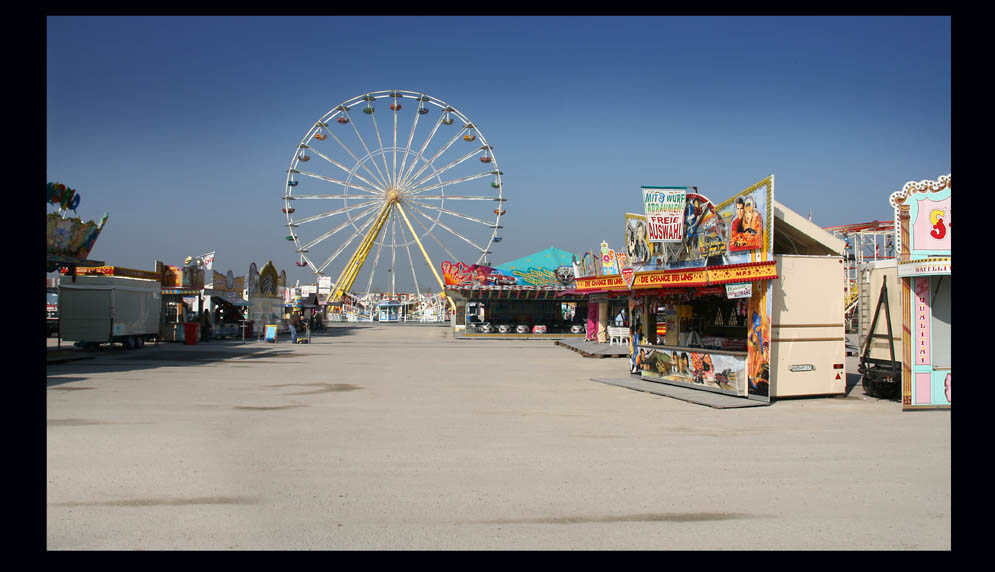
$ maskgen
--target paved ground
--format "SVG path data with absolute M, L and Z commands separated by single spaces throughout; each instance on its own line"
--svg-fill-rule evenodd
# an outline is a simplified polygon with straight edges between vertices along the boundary
M 899 402 L 867 398 L 857 385 L 846 397 L 784 400 L 767 407 L 721 410 L 592 381 L 594 377 L 625 376 L 626 364 L 621 359 L 588 359 L 550 342 L 452 339 L 447 328 L 355 325 L 334 328 L 308 345 L 220 342 L 191 346 L 164 344 L 139 350 L 107 349 L 88 353 L 92 358 L 48 364 L 47 386 L 47 544 L 49 549 L 442 549 L 774 549 L 951 549 L 951 432 L 949 411 L 902 412 Z

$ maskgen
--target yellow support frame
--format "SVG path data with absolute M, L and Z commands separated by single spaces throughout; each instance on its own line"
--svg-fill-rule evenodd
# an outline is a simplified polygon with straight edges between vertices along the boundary
M 445 284 L 428 255 L 397 197 L 393 196 L 383 207 L 375 222 L 346 265 L 335 284 L 336 284 L 333 294 L 329 299 L 338 302 L 351 287 L 363 265 L 376 239 L 389 217 L 391 211 L 395 206 L 401 215 L 434 275 L 440 287 L 440 291 L 450 304 L 452 310 L 456 310 L 455 302 L 445 293 Z
M 375 222 L 344 268 L 337 281 L 331 300 L 337 301 L 341 300 L 343 294 L 350 289 L 363 264 L 376 238 L 389 216 L 390 210 L 395 202 L 391 201 L 386 204 L 379 213 Z

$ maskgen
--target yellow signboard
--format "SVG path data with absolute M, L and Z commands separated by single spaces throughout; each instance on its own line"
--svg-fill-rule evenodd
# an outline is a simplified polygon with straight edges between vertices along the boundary
M 773 260 L 768 262 L 754 263 L 736 265 L 712 267 L 708 269 L 709 279 L 709 283 L 713 285 L 749 281 L 772 279 L 777 278 L 776 264 Z
M 631 289 L 696 287 L 772 279 L 777 278 L 775 261 L 763 262 L 734 265 L 636 273 Z M 617 275 L 610 276 L 582 277 L 576 279 L 576 290 L 580 292 L 607 290 L 628 290 L 623 276 Z

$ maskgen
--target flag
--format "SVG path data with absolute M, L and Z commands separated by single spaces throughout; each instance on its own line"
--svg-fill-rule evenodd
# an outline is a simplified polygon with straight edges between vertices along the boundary
M 213 251 L 204 254 L 199 257 L 202 261 L 206 271 L 213 271 L 213 263 L 215 255 L 215 251 Z

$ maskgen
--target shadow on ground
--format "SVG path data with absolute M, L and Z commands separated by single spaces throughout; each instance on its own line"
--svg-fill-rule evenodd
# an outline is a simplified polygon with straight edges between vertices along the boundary
M 120 344 L 107 345 L 85 350 L 74 347 L 70 341 L 60 347 L 49 347 L 46 374 L 48 388 L 89 379 L 78 376 L 106 372 L 119 372 L 191 365 L 199 366 L 224 363 L 234 366 L 250 367 L 259 363 L 291 364 L 297 354 L 308 351 L 309 345 L 297 345 L 290 343 L 288 334 L 282 334 L 276 343 L 260 342 L 253 338 L 243 343 L 240 339 L 213 340 L 192 345 L 168 342 L 147 345 L 140 349 L 126 349 Z M 323 333 L 312 334 L 312 342 L 317 344 L 323 339 L 347 336 L 356 332 L 357 327 L 330 327 Z

